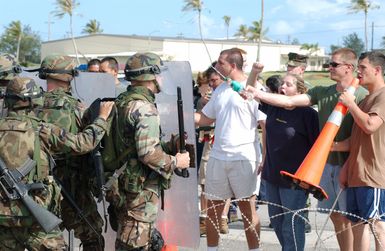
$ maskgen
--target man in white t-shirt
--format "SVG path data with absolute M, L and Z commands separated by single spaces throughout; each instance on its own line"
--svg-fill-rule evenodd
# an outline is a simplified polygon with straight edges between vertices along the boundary
M 234 197 L 238 199 L 244 198 L 245 200 L 239 202 L 239 207 L 243 215 L 245 231 L 249 250 L 259 250 L 260 221 L 255 208 L 255 192 L 257 180 L 257 173 L 256 166 L 260 160 L 260 146 L 257 129 L 259 111 L 257 102 L 245 100 L 230 87 L 229 83 L 224 82 L 214 91 L 210 100 L 205 106 L 201 113 L 195 113 L 195 123 L 201 126 L 216 122 L 214 143 L 207 166 L 206 179 L 206 188 L 208 203 L 206 226 L 208 251 L 217 250 L 219 235 L 218 231 L 225 200 Z M 243 61 L 241 53 L 236 49 L 229 49 L 221 52 L 215 68 L 223 75 L 244 85 L 246 84 L 246 78 L 242 70 Z

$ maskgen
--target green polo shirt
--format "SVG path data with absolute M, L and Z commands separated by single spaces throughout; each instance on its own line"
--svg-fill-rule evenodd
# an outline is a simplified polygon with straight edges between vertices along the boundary
M 319 126 L 321 131 L 335 107 L 338 101 L 339 94 L 336 89 L 336 84 L 329 86 L 317 86 L 309 90 L 307 94 L 311 100 L 312 105 L 318 105 Z M 334 141 L 339 142 L 346 139 L 350 137 L 351 133 L 352 127 L 354 120 L 350 113 L 348 112 L 343 121 Z M 334 165 L 338 165 L 342 166 L 347 159 L 349 152 L 331 152 L 328 158 L 327 163 Z M 368 94 L 367 90 L 360 86 L 356 89 L 355 96 L 357 105 Z

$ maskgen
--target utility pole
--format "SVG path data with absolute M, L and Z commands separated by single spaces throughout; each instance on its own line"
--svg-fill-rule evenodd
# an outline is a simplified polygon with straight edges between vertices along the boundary
M 51 29 L 50 30 L 51 24 L 55 23 L 51 21 L 51 12 L 50 14 L 49 12 L 48 21 L 44 23 L 48 24 L 48 36 L 47 41 L 50 41 Z
M 152 34 L 157 33 L 155 32 L 160 32 L 160 30 L 155 30 L 151 32 L 148 34 L 148 51 L 150 51 L 151 45 L 151 38 Z
M 261 12 L 260 27 L 260 31 L 258 43 L 257 52 L 257 62 L 261 61 L 260 60 L 260 52 L 261 42 L 263 35 L 263 27 L 264 11 L 264 0 L 261 0 Z
M 372 22 L 372 26 L 371 39 L 371 51 L 373 51 L 374 36 L 374 22 Z

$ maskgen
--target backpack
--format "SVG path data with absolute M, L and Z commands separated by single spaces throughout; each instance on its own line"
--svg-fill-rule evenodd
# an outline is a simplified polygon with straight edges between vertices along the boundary
M 138 160 L 138 158 L 135 146 L 135 142 L 127 141 L 127 137 L 127 135 L 133 134 L 135 129 L 125 123 L 125 116 L 119 117 L 122 113 L 117 111 L 127 106 L 129 102 L 137 100 L 149 101 L 148 98 L 140 93 L 133 93 L 128 91 L 119 95 L 115 102 L 117 109 L 111 113 L 110 117 L 108 120 L 108 129 L 102 141 L 101 153 L 106 176 L 111 176 L 114 171 L 126 164 L 127 166 L 123 173 L 123 177 L 118 178 L 121 185 L 127 192 L 132 192 L 136 193 L 142 191 L 145 186 L 148 182 L 157 183 L 162 190 L 170 188 L 170 180 L 163 177 L 149 168 L 143 165 L 143 163 Z M 119 152 L 119 149 L 124 149 L 124 151 Z M 120 127 L 124 124 L 124 128 Z M 121 135 L 123 131 L 125 135 Z M 132 137 L 128 137 L 129 141 Z
M 38 203 L 52 212 L 58 214 L 60 210 L 59 202 L 61 197 L 59 188 L 48 179 L 50 172 L 47 153 L 41 149 L 44 147 L 41 144 L 39 126 L 41 120 L 34 117 L 26 116 L 19 116 L 15 117 L 7 117 L 0 120 L 0 156 L 10 170 L 20 167 L 28 155 L 36 162 L 36 166 L 29 171 L 21 181 L 27 184 L 34 183 L 44 183 L 49 192 L 45 191 L 41 193 L 35 194 L 31 193 L 31 197 Z M 20 200 L 7 200 L 0 187 L 0 225 L 8 227 L 29 227 L 36 223 L 34 219 Z
M 75 134 L 79 132 L 78 128 L 83 128 L 82 124 L 81 119 L 83 115 L 83 108 L 80 101 L 64 91 L 63 89 L 53 90 L 53 91 L 44 93 L 44 103 L 43 108 L 39 111 L 38 116 L 40 118 L 45 122 L 52 123 L 60 127 L 65 129 L 69 132 Z

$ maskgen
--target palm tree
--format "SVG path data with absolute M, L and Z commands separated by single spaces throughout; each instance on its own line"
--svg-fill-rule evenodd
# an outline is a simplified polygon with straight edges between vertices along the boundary
M 16 41 L 17 39 L 16 60 L 19 61 L 19 58 L 21 41 L 23 34 L 23 28 L 20 21 L 12 21 L 6 29 L 7 32 L 9 36 L 13 37 Z
M 246 41 L 250 39 L 248 39 L 249 30 L 247 26 L 243 24 L 239 26 L 238 30 L 234 35 L 239 38 L 241 38 Z
M 198 26 L 201 40 L 203 43 L 207 52 L 210 62 L 212 62 L 211 57 L 204 39 L 203 38 L 201 22 L 201 15 L 203 4 L 201 1 L 202 0 L 184 0 L 185 4 L 185 5 L 182 9 L 182 11 L 186 12 L 190 11 L 194 11 L 198 12 Z
M 308 51 L 307 55 L 310 56 L 318 51 L 319 51 L 320 47 L 319 49 L 318 43 L 312 44 L 305 43 L 301 45 L 300 49 L 306 50 Z M 316 54 L 316 63 L 318 67 L 318 54 Z
M 104 31 L 100 28 L 100 24 L 96 19 L 92 19 L 87 23 L 82 31 L 82 33 L 91 34 L 96 34 L 101 33 Z
M 312 44 L 305 43 L 301 45 L 300 49 L 306 50 L 308 51 L 308 55 L 311 55 L 319 50 L 319 48 L 318 43 Z
M 374 4 L 373 5 L 371 1 L 367 0 L 351 0 L 351 4 L 348 9 L 349 9 L 349 13 L 353 13 L 364 12 L 365 17 L 364 21 L 365 41 L 365 49 L 367 52 L 368 48 L 367 27 L 367 21 L 368 11 L 371 9 L 378 9 L 380 6 Z
M 261 61 L 260 60 L 260 52 L 261 42 L 263 38 L 263 34 L 264 35 L 262 31 L 263 31 L 263 27 L 264 11 L 264 0 L 261 0 L 261 16 L 259 24 L 260 28 L 259 33 L 258 45 L 257 54 L 257 62 Z
M 249 39 L 253 41 L 256 41 L 263 37 L 267 32 L 267 29 L 263 30 L 260 22 L 256 21 L 253 21 L 252 24 L 254 26 L 250 26 L 249 29 L 248 29 L 251 35 L 250 35 Z
M 224 18 L 223 19 L 225 23 L 226 27 L 226 37 L 228 41 L 229 35 L 228 37 L 229 32 L 227 31 L 229 31 L 229 27 L 231 19 L 231 17 L 226 15 L 222 17 Z
M 72 18 L 74 13 L 74 9 L 79 6 L 79 3 L 75 0 L 56 0 L 56 9 L 53 13 L 55 14 L 55 16 L 61 19 L 62 18 L 66 15 L 68 15 L 70 20 L 70 31 L 71 37 L 75 52 L 77 63 L 80 64 L 78 53 L 77 45 L 76 44 L 73 33 L 73 20 Z

